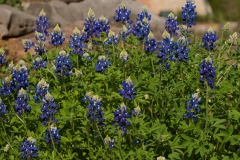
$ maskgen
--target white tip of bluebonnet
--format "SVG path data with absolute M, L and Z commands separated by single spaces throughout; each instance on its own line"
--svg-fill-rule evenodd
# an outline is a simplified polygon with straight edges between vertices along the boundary
M 32 137 L 28 137 L 27 140 L 33 143 L 37 142 L 35 141 L 37 140 Z

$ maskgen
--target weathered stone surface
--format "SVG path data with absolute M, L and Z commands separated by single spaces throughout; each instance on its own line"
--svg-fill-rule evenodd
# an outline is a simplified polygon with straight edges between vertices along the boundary
M 41 10 L 44 9 L 45 12 L 47 17 L 49 18 L 49 22 L 52 27 L 54 27 L 57 23 L 62 26 L 67 24 L 73 20 L 74 19 L 67 18 L 69 19 L 65 19 L 62 15 L 65 15 L 65 17 L 70 17 L 71 13 L 69 13 L 68 6 L 66 3 L 57 1 L 53 1 L 49 2 L 25 2 L 23 3 L 24 11 L 29 14 L 33 15 L 38 16 Z
M 111 0 L 111 2 L 108 0 L 85 0 L 85 1 L 77 3 L 70 3 L 68 7 L 69 7 L 75 20 L 84 20 L 87 16 L 87 15 L 89 8 L 92 8 L 97 18 L 103 15 L 110 21 L 110 25 L 112 26 L 116 26 L 120 27 L 122 23 L 116 23 L 114 19 L 115 11 L 121 3 L 123 1 L 126 5 L 129 10 L 131 10 L 131 14 L 130 17 L 134 22 L 135 24 L 135 20 L 137 16 L 142 10 L 142 8 L 144 5 L 138 2 L 130 0 Z M 164 18 L 160 18 L 159 16 L 155 14 L 149 9 L 149 12 L 152 16 L 152 20 L 150 21 L 151 29 L 152 29 L 154 34 L 157 39 L 160 39 L 163 32 L 165 23 L 165 19 Z
M 36 17 L 23 12 L 15 8 L 5 5 L 0 5 L 0 40 L 1 38 L 14 37 L 24 35 L 28 33 L 33 32 L 35 27 L 35 23 Z
M 186 0 L 135 0 L 142 3 L 146 5 L 153 10 L 154 13 L 158 14 L 162 11 L 171 11 L 175 13 L 176 14 L 181 11 L 182 7 L 185 6 L 186 2 Z M 195 3 L 197 7 L 196 10 L 198 14 L 198 15 L 202 15 L 213 14 L 212 9 L 208 2 L 205 0 L 195 0 Z

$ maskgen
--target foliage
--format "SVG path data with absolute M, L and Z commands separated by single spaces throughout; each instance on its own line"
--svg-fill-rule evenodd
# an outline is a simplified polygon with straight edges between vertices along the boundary
M 227 160 L 240 160 L 240 147 L 240 89 L 240 68 L 239 64 L 240 52 L 239 48 L 240 42 L 237 33 L 232 34 L 230 39 L 226 40 L 216 38 L 216 32 L 211 28 L 207 31 L 202 41 L 197 39 L 189 30 L 187 26 L 176 27 L 175 23 L 168 23 L 168 29 L 174 31 L 170 34 L 166 30 L 163 34 L 163 40 L 159 42 L 154 38 L 153 34 L 149 29 L 148 34 L 139 34 L 141 26 L 148 29 L 151 18 L 148 14 L 146 6 L 138 17 L 136 25 L 132 25 L 129 19 L 123 13 L 130 14 L 123 2 L 117 12 L 116 21 L 122 22 L 123 26 L 119 36 L 109 29 L 109 22 L 102 16 L 100 20 L 96 20 L 94 13 L 90 10 L 82 33 L 76 28 L 71 36 L 71 40 L 64 50 L 59 50 L 58 46 L 62 44 L 65 36 L 57 26 L 52 34 L 47 34 L 48 20 L 43 9 L 37 21 L 36 41 L 23 39 L 23 44 L 28 56 L 16 64 L 11 63 L 5 64 L 1 63 L 0 110 L 1 129 L 0 134 L 0 159 L 75 159 L 155 159 L 214 160 L 220 159 Z M 46 36 L 52 36 L 50 44 L 57 46 L 47 51 L 45 47 Z M 1 49 L 0 59 L 4 59 L 4 50 Z M 175 16 L 171 13 L 169 21 L 175 20 Z M 223 27 L 223 33 L 227 30 L 229 23 Z M 34 47 L 33 56 L 29 51 L 30 47 Z M 177 28 L 179 39 L 174 34 Z M 191 21 L 192 28 L 195 23 Z
M 9 5 L 13 7 L 15 7 L 21 10 L 23 10 L 23 6 L 20 4 L 22 4 L 22 0 L 0 0 L 0 4 L 4 4 Z

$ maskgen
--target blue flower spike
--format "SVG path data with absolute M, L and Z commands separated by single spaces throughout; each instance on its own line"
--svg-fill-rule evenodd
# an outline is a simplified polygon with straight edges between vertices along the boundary
M 187 62 L 189 60 L 188 55 L 188 54 L 190 51 L 191 50 L 187 49 L 188 41 L 184 36 L 182 36 L 178 39 L 177 44 L 176 48 L 177 47 L 175 54 L 175 60 L 178 62 Z
M 195 25 L 196 25 L 196 22 L 195 21 L 197 17 L 197 12 L 195 12 L 196 6 L 194 0 L 187 0 L 185 5 L 186 6 L 182 7 L 181 19 L 182 18 L 184 26 L 185 25 L 188 25 L 186 26 L 190 28 Z
M 46 68 L 47 64 L 46 61 L 43 60 L 42 57 L 36 57 L 34 61 L 33 59 L 33 66 L 32 67 L 33 69 Z
M 22 39 L 22 44 L 25 51 L 25 52 L 29 51 L 31 47 L 35 45 L 35 43 L 33 43 L 31 39 Z
M 71 59 L 69 59 L 69 55 L 66 51 L 62 50 L 63 51 L 60 51 L 58 56 L 55 60 L 54 64 L 55 68 L 55 73 L 56 73 L 58 78 L 65 76 L 71 76 L 72 73 L 71 70 L 73 67 L 71 63 Z
M 115 11 L 117 15 L 115 16 L 114 17 L 114 18 L 116 22 L 120 22 L 120 21 L 124 24 L 126 24 L 127 20 L 128 22 L 130 17 L 131 11 L 129 10 L 127 10 L 127 8 L 125 4 L 124 3 L 123 1 L 119 6 L 118 10 Z
M 203 36 L 202 40 L 203 44 L 202 47 L 209 51 L 211 51 L 215 49 L 216 47 L 216 45 L 214 44 L 218 38 L 216 35 L 216 32 L 211 26 L 207 31 L 205 35 Z
M 5 52 L 3 48 L 0 48 L 0 66 L 2 64 L 6 64 L 6 62 L 4 58 L 5 54 Z
M 46 14 L 44 10 L 42 9 L 37 20 L 36 21 L 36 26 L 35 31 L 36 31 L 42 34 L 44 36 L 42 37 L 49 36 L 49 34 L 47 30 L 50 26 L 50 24 L 48 22 L 48 17 L 47 19 Z
M 55 113 L 57 113 L 57 110 L 56 109 L 58 105 L 54 102 L 54 99 L 52 95 L 48 92 L 44 97 L 42 101 L 43 103 L 41 110 L 42 114 L 40 116 L 41 122 L 42 120 L 43 125 L 47 125 L 49 123 L 57 123 L 57 121 L 54 116 Z
M 47 84 L 45 80 L 42 78 L 38 83 L 35 89 L 35 96 L 33 97 L 36 104 L 37 103 L 38 103 L 42 101 L 42 100 L 49 91 L 49 84 Z
M 176 16 L 171 12 L 168 16 L 168 18 L 165 23 L 165 28 L 168 33 L 173 36 L 174 35 L 178 35 L 177 31 L 179 30 L 178 24 L 179 25 L 177 21 L 177 16 Z
M 108 38 L 104 40 L 104 45 L 106 45 L 110 44 L 111 46 L 112 42 L 114 44 L 118 44 L 119 43 L 117 35 L 115 38 L 115 34 L 111 29 L 108 34 Z
M 69 48 L 74 49 L 70 51 L 70 54 L 77 54 L 83 56 L 83 54 L 86 52 L 82 49 L 85 48 L 86 48 L 86 46 L 83 42 L 81 38 L 81 34 L 80 30 L 76 27 L 75 28 L 73 31 L 73 35 L 70 35 L 71 40 L 69 42 Z
M 51 125 L 50 128 L 50 134 L 49 131 L 48 127 L 46 130 L 45 140 L 47 143 L 51 143 L 51 136 L 55 144 L 58 144 L 60 142 L 61 138 L 60 134 L 59 136 L 59 131 L 60 131 L 58 128 L 53 125 Z
M 130 122 L 126 120 L 128 119 L 126 118 L 130 118 L 132 116 L 129 114 L 127 114 L 127 108 L 123 102 L 114 113 L 114 121 L 116 121 L 123 132 L 127 133 L 127 126 L 131 125 L 130 124 Z
M 1 98 L 0 99 L 0 117 L 1 117 L 9 112 L 8 111 L 6 108 L 8 107 L 3 103 L 3 102 Z
M 130 100 L 134 100 L 136 93 L 136 88 L 134 88 L 134 85 L 132 80 L 131 77 L 128 77 L 122 84 L 122 90 L 119 91 L 119 94 L 124 98 Z
M 98 63 L 95 64 L 96 70 L 96 72 L 102 72 L 106 71 L 107 67 L 108 69 L 110 65 L 110 60 L 106 60 L 106 57 L 102 55 L 103 56 L 99 56 L 98 59 Z
M 209 55 L 207 58 L 205 58 L 199 66 L 200 68 L 200 82 L 204 85 L 205 85 L 204 82 L 208 82 L 206 83 L 212 88 L 216 87 L 214 85 L 214 83 L 216 75 L 216 71 L 215 73 L 216 68 L 217 67 L 213 66 L 213 61 Z
M 53 32 L 51 32 L 51 41 L 49 41 L 49 44 L 51 44 L 55 46 L 56 47 L 60 46 L 64 42 L 65 38 L 62 38 L 63 34 L 63 33 L 60 28 L 58 24 L 57 23 L 56 27 L 55 27 Z
M 8 96 L 9 95 L 15 90 L 15 86 L 12 79 L 12 75 L 5 77 L 3 81 L 2 82 L 2 88 L 0 88 L 0 94 L 4 96 Z
M 186 102 L 187 106 L 186 109 L 188 113 L 184 115 L 184 118 L 188 119 L 190 118 L 194 120 L 192 121 L 198 121 L 198 119 L 196 115 L 200 112 L 201 112 L 201 110 L 199 106 L 202 100 L 202 98 L 200 96 L 200 91 L 198 88 L 197 93 L 191 94 L 190 96 L 191 100 L 187 101 Z
M 110 138 L 108 135 L 107 135 L 105 139 L 104 138 L 104 142 L 107 146 L 108 145 L 109 148 L 112 149 L 116 147 L 114 145 L 115 141 L 115 140 Z
M 14 67 L 13 68 L 12 76 L 13 84 L 15 85 L 15 89 L 18 90 L 22 89 L 20 88 L 27 89 L 29 86 L 29 82 L 28 77 L 29 75 L 27 67 L 24 61 L 23 60 L 19 60 L 21 61 Z
M 158 43 L 157 45 L 157 43 L 152 32 L 150 31 L 145 41 L 145 43 L 144 50 L 149 52 L 152 53 L 157 50 Z
M 33 137 L 28 137 L 28 139 L 24 142 L 22 142 L 22 145 L 20 149 L 20 151 L 21 153 L 22 151 L 21 156 L 24 160 L 28 160 L 33 158 L 31 157 L 38 157 L 38 149 L 39 151 L 38 147 L 35 146 L 36 139 L 32 138 Z
M 21 88 L 18 93 L 17 98 L 14 102 L 15 102 L 15 106 L 14 107 L 16 113 L 20 115 L 24 113 L 29 112 L 31 111 L 31 107 L 28 104 L 28 102 L 30 99 L 27 95 L 25 90 L 22 88 Z
M 123 49 L 123 50 L 120 54 L 120 59 L 124 62 L 126 62 L 129 58 L 130 57 L 128 53 L 127 53 L 125 49 Z

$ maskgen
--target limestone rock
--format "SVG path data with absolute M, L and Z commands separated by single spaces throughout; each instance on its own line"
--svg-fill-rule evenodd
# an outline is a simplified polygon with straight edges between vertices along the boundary
M 102 15 L 103 15 L 110 21 L 110 25 L 120 27 L 122 23 L 119 23 L 115 22 L 114 18 L 113 18 L 115 14 L 115 10 L 117 10 L 122 1 L 124 2 L 127 7 L 131 12 L 130 19 L 134 21 L 133 22 L 134 24 L 138 13 L 139 14 L 142 10 L 143 4 L 135 1 L 129 0 L 110 0 L 112 1 L 106 0 L 85 0 L 85 1 L 77 3 L 70 3 L 68 7 L 69 7 L 69 10 L 73 13 L 72 16 L 75 20 L 85 20 L 86 16 L 90 7 L 94 12 L 97 18 L 98 18 Z M 157 39 L 160 39 L 165 27 L 165 18 L 162 18 L 155 14 L 149 9 L 149 13 L 152 15 L 152 19 L 150 22 L 151 29 L 153 30 L 153 33 Z
M 68 6 L 66 3 L 57 1 L 52 1 L 50 2 L 25 2 L 23 3 L 24 11 L 29 14 L 33 15 L 38 16 L 41 10 L 44 9 L 45 12 L 47 17 L 49 18 L 49 22 L 52 28 L 53 27 L 58 23 L 61 26 L 65 25 L 72 21 L 74 19 L 68 18 L 65 19 L 62 15 L 65 15 L 65 17 L 72 17 L 69 15 L 73 14 L 68 10 Z
M 14 37 L 20 36 L 34 31 L 35 25 L 35 21 L 37 17 L 30 15 L 19 10 L 15 8 L 5 5 L 0 5 L 0 40 L 1 38 Z

